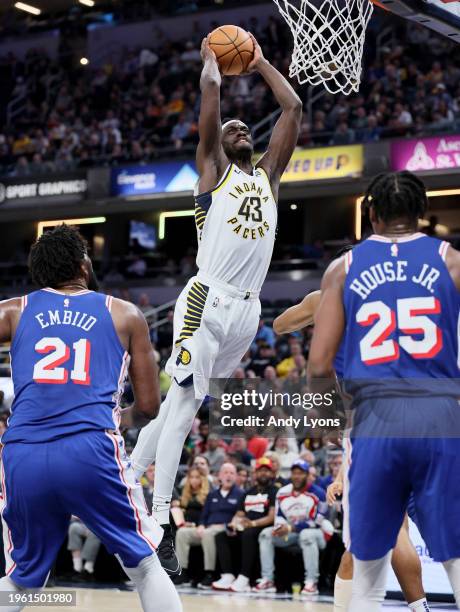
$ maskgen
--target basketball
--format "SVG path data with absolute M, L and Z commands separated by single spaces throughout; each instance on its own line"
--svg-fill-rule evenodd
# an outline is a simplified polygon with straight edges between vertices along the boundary
M 232 25 L 224 25 L 211 32 L 209 36 L 209 45 L 216 55 L 222 74 L 226 76 L 236 76 L 246 71 L 254 55 L 254 43 L 248 32 L 238 26 Z

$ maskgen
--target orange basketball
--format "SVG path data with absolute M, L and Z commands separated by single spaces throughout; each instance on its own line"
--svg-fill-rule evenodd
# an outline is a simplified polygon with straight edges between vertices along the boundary
M 248 32 L 238 26 L 230 25 L 225 25 L 215 29 L 215 30 L 209 34 L 209 42 L 210 46 L 216 55 L 220 68 L 222 74 L 228 76 L 238 75 L 246 71 L 248 66 L 252 60 L 254 55 L 254 43 Z

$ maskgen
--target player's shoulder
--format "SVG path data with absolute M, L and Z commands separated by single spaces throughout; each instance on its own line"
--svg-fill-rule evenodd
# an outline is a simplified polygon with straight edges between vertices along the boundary
M 23 297 L 17 297 L 13 298 L 10 298 L 3 300 L 0 301 L 0 309 L 3 310 L 8 310 L 21 309 L 24 299 Z
M 107 301 L 111 301 L 111 311 L 115 310 L 119 312 L 123 312 L 126 316 L 138 318 L 139 317 L 143 317 L 143 315 L 139 308 L 136 305 L 129 301 L 111 296 L 107 296 Z

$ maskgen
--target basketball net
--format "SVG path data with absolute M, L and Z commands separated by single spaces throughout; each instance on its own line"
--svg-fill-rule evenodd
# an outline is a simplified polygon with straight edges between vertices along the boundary
M 323 84 L 330 93 L 335 94 L 341 92 L 346 95 L 358 91 L 361 79 L 361 66 L 366 29 L 373 10 L 372 0 L 274 0 L 291 31 L 294 39 L 294 47 L 289 72 L 291 78 L 296 77 L 300 84 L 308 83 L 312 86 Z

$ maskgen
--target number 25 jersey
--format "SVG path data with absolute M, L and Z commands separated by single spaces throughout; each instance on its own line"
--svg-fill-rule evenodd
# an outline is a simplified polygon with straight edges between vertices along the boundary
M 272 193 L 268 176 L 261 167 L 254 167 L 252 175 L 245 173 L 234 164 L 230 164 L 218 185 L 211 191 L 195 196 L 195 217 L 198 234 L 198 245 L 197 266 L 202 273 L 216 280 L 230 284 L 241 290 L 259 291 L 265 279 L 270 263 L 273 251 L 277 221 L 277 205 Z
M 112 297 L 90 291 L 84 291 L 68 295 L 49 289 L 42 289 L 22 298 L 22 314 L 11 347 L 11 362 L 15 396 L 6 432 L 2 435 L 2 443 L 18 442 L 33 443 L 49 441 L 87 430 L 117 430 L 119 422 L 119 402 L 123 389 L 129 363 L 129 356 L 122 346 L 115 329 L 110 311 Z
M 375 234 L 357 246 L 345 256 L 346 275 L 343 296 L 346 318 L 346 328 L 344 338 L 344 377 L 347 381 L 347 388 L 363 399 L 372 397 L 378 386 L 379 394 L 404 389 L 410 393 L 422 394 L 429 388 L 432 393 L 437 383 L 443 393 L 455 395 L 458 391 L 459 368 L 458 363 L 458 333 L 460 302 L 459 294 L 448 271 L 445 261 L 448 243 L 419 233 L 395 240 Z M 410 383 L 408 379 L 431 379 L 430 383 Z M 399 379 L 401 383 L 391 382 L 387 379 Z M 403 384 L 403 379 L 408 380 L 408 385 Z M 438 383 L 433 379 L 443 379 Z

